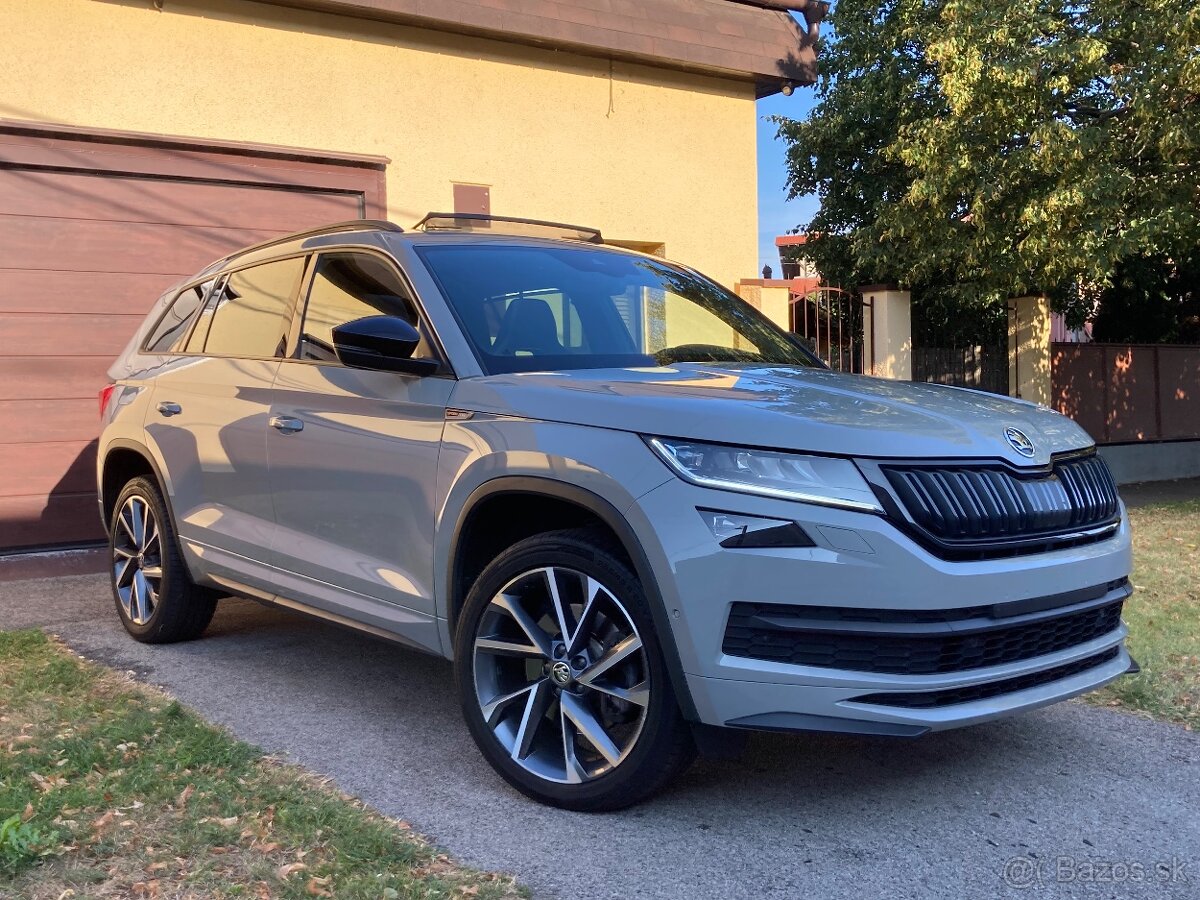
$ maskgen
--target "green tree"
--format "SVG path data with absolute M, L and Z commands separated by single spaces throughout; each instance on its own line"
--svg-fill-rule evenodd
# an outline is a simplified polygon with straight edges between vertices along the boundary
M 1200 4 L 1193 0 L 1035 0 L 1020 4 L 998 4 L 991 0 L 838 0 L 830 19 L 835 38 L 822 49 L 818 102 L 805 121 L 779 120 L 779 135 L 788 143 L 789 189 L 793 195 L 817 193 L 821 207 L 805 228 L 812 236 L 804 250 L 825 277 L 841 282 L 894 281 L 976 303 L 1035 290 L 1060 290 L 1069 283 L 1105 286 L 1123 260 L 1136 256 L 1183 257 L 1200 244 Z

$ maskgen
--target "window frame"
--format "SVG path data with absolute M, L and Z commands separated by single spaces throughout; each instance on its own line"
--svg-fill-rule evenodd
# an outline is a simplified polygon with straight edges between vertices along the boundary
M 260 360 L 265 361 L 286 360 L 293 350 L 292 341 L 298 299 L 306 282 L 313 254 L 312 250 L 300 250 L 221 269 L 215 276 L 216 281 L 208 299 L 193 323 L 193 332 L 202 317 L 204 310 L 213 307 L 219 292 L 217 288 L 222 288 L 235 273 L 245 270 L 298 258 L 303 260 L 300 277 L 288 298 L 282 320 L 288 325 L 285 330 L 286 342 L 284 356 L 248 356 L 210 352 L 207 345 L 210 334 L 206 334 L 204 345 L 199 351 L 187 352 L 178 355 L 223 359 Z M 209 326 L 215 319 L 215 308 Z M 189 331 L 189 343 L 192 335 Z
M 214 290 L 218 285 L 223 283 L 223 273 L 219 273 L 202 278 L 193 278 L 186 284 L 173 292 L 170 300 L 166 303 L 162 312 L 147 331 L 139 347 L 139 352 L 146 355 L 163 356 L 189 355 L 185 352 L 171 350 L 159 351 L 150 349 L 150 344 L 160 326 L 184 293 L 208 282 L 212 283 L 192 314 L 182 337 L 182 343 L 185 348 L 201 315 L 208 306 Z
M 311 252 L 293 311 L 292 325 L 289 331 L 287 351 L 282 361 L 286 363 L 354 369 L 336 360 L 315 360 L 298 358 L 300 337 L 311 296 L 311 289 L 321 257 L 332 255 L 360 254 L 373 256 L 392 269 L 406 291 L 417 317 L 417 328 L 427 340 L 433 354 L 430 358 L 438 362 L 438 369 L 430 375 L 421 377 L 458 379 L 439 335 L 405 269 L 394 256 L 373 246 L 354 244 L 322 247 Z M 419 377 L 405 372 L 391 372 L 391 374 L 409 377 Z

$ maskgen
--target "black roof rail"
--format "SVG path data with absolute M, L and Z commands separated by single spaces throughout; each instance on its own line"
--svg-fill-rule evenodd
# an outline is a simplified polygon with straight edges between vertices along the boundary
M 599 229 L 565 223 L 525 218 L 476 213 L 463 213 L 431 212 L 413 226 L 414 230 L 431 231 L 443 230 L 456 231 L 470 231 L 472 224 L 478 224 L 490 229 L 493 223 L 531 226 L 535 229 L 549 229 L 558 231 L 557 237 L 595 243 L 604 243 Z M 495 229 L 499 232 L 503 233 L 503 229 Z
M 239 256 L 290 241 L 331 234 L 356 231 L 384 231 L 402 233 L 405 229 L 387 220 L 363 219 L 355 219 L 331 224 L 274 238 L 239 250 L 223 258 L 224 262 Z

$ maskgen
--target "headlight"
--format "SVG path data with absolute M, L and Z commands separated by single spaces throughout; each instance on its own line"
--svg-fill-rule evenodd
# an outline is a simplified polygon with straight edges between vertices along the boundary
M 686 481 L 703 486 L 860 511 L 879 513 L 883 511 L 866 481 L 850 460 L 790 453 L 762 449 L 733 447 L 685 440 L 647 437 L 648 444 L 673 471 Z

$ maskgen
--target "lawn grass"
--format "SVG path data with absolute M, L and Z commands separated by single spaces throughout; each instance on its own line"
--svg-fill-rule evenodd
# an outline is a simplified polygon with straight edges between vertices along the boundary
M 356 898 L 511 898 L 525 895 L 510 878 L 460 868 L 401 822 L 388 820 L 295 767 L 279 763 L 203 721 L 160 692 L 78 658 L 39 631 L 0 633 L 0 897 L 59 900 L 71 897 Z
M 1190 729 L 1200 728 L 1200 501 L 1192 501 L 1143 507 L 1130 511 L 1134 549 L 1133 596 L 1125 605 L 1124 618 L 1130 629 L 1128 647 L 1143 669 L 1140 674 L 1122 677 L 1103 690 L 1086 696 L 1091 702 L 1119 706 L 1185 725 Z

